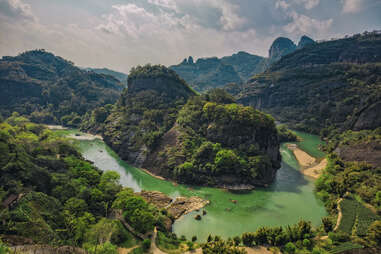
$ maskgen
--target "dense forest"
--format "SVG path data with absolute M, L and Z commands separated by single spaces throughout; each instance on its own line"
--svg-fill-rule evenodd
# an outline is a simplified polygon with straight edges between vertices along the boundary
M 133 68 L 129 75 L 128 88 L 123 93 L 117 104 L 112 108 L 102 110 L 104 117 L 99 117 L 99 108 L 86 116 L 81 128 L 88 130 L 101 132 L 105 140 L 122 158 L 135 165 L 144 167 L 157 174 L 182 182 L 203 185 L 233 185 L 247 184 L 251 186 L 255 184 L 262 185 L 269 183 L 273 180 L 280 161 L 278 135 L 274 122 L 272 118 L 250 107 L 244 107 L 236 104 L 233 98 L 222 90 L 214 90 L 204 95 L 197 95 L 173 70 L 160 66 L 148 66 Z M 241 133 L 235 132 L 239 128 Z
M 374 32 L 342 39 L 312 44 L 285 56 L 271 66 L 269 70 L 253 77 L 245 85 L 231 85 L 226 89 L 235 95 L 238 101 L 246 105 L 250 105 L 270 113 L 280 121 L 287 124 L 291 127 L 309 132 L 325 135 L 334 129 L 348 130 L 374 129 L 381 125 L 380 118 L 381 85 L 380 76 L 381 49 L 380 45 L 381 35 Z
M 102 172 L 88 161 L 84 160 L 73 143 L 40 125 L 29 122 L 29 120 L 15 113 L 10 117 L 0 124 L 0 199 L 2 203 L 0 214 L 0 233 L 2 240 L 12 244 L 31 244 L 70 245 L 84 248 L 90 253 L 117 253 L 116 247 L 130 247 L 143 242 L 128 230 L 124 224 L 128 223 L 138 234 L 151 235 L 155 225 L 164 235 L 168 235 L 167 221 L 171 222 L 168 213 L 160 210 L 148 203 L 130 189 L 122 187 L 119 183 L 119 175 L 112 171 Z
M 34 50 L 22 53 L 15 57 L 5 56 L 0 61 L 0 90 L 2 91 L 0 95 L 0 113 L 5 117 L 10 116 L 12 112 L 17 112 L 23 115 L 30 115 L 31 120 L 38 123 L 61 124 L 69 126 L 79 126 L 81 120 L 81 116 L 99 106 L 115 103 L 119 96 L 124 86 L 118 80 L 111 76 L 83 70 L 77 67 L 71 62 L 43 50 Z

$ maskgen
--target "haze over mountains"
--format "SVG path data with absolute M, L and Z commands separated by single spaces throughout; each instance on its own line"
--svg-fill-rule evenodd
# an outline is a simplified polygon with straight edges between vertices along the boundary
M 309 44 L 315 43 L 312 39 L 306 36 L 302 36 L 297 45 L 289 39 L 284 37 L 277 38 L 272 44 L 269 49 L 269 54 L 268 58 L 251 54 L 241 51 L 231 56 L 227 56 L 220 58 L 215 57 L 203 58 L 199 58 L 195 63 L 192 57 L 183 60 L 180 64 L 170 66 L 170 68 L 174 70 L 183 78 L 195 89 L 198 91 L 204 91 L 212 88 L 221 87 L 230 83 L 240 83 L 245 82 L 251 77 L 266 70 L 270 65 L 278 60 L 283 56 L 302 48 Z

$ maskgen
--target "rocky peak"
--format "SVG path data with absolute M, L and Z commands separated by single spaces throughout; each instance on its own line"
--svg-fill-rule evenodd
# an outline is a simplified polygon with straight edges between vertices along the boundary
M 300 39 L 300 40 L 297 47 L 299 49 L 304 47 L 309 44 L 314 44 L 315 42 L 314 40 L 309 37 L 305 35 L 303 35 Z
M 283 37 L 278 37 L 272 44 L 269 50 L 269 55 L 270 61 L 276 61 L 280 59 L 281 57 L 294 51 L 295 51 L 296 47 L 296 45 L 290 39 Z

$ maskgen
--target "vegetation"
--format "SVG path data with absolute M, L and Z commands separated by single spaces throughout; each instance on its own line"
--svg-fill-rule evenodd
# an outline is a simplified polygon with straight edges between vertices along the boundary
M 43 50 L 35 50 L 25 52 L 15 57 L 3 57 L 0 61 L 0 88 L 2 92 L 0 95 L 0 113 L 5 117 L 9 117 L 14 110 L 22 115 L 28 115 L 33 122 L 55 124 L 60 124 L 77 127 L 81 121 L 81 116 L 87 112 L 97 107 L 115 103 L 118 98 L 123 87 L 119 81 L 109 75 L 99 74 L 92 72 L 88 72 L 80 69 L 70 62 Z
M 380 78 L 381 64 L 380 45 L 381 35 L 372 33 L 333 41 L 317 43 L 307 46 L 284 57 L 265 72 L 255 76 L 239 89 L 228 88 L 234 93 L 239 102 L 248 105 L 253 105 L 273 115 L 280 121 L 287 124 L 292 128 L 314 133 L 326 133 L 334 129 L 349 130 L 375 129 L 381 125 L 379 111 L 381 96 L 381 82 Z
M 294 142 L 298 141 L 298 136 L 292 131 L 288 129 L 287 128 L 285 125 L 278 125 L 277 128 L 278 132 L 279 142 Z
M 228 175 L 235 175 L 239 183 L 254 184 L 264 184 L 273 181 L 275 169 L 279 167 L 280 157 L 278 147 L 277 132 L 272 118 L 250 107 L 244 107 L 236 104 L 233 97 L 220 89 L 212 90 L 204 95 L 197 96 L 175 72 L 160 65 L 156 66 L 147 65 L 133 68 L 129 75 L 129 84 L 116 105 L 99 108 L 84 117 L 81 127 L 86 130 L 102 132 L 104 139 L 122 158 L 132 164 L 145 167 L 160 175 L 183 182 L 190 182 L 205 185 L 216 185 L 227 182 L 215 179 Z M 236 183 L 232 177 L 230 183 Z
M 159 152 L 157 160 L 160 164 L 156 164 L 160 169 L 161 174 L 176 179 L 181 182 L 211 185 L 217 185 L 223 183 L 219 178 L 225 175 L 230 175 L 232 184 L 243 183 L 251 184 L 262 181 L 272 181 L 272 176 L 275 168 L 279 167 L 277 132 L 272 118 L 250 107 L 244 107 L 232 102 L 232 98 L 221 90 L 213 90 L 204 96 L 191 98 L 188 102 L 180 111 L 176 121 L 175 131 L 177 136 L 176 147 L 166 147 Z M 274 148 L 274 154 L 269 154 L 268 148 Z M 240 128 L 240 132 L 235 131 Z
M 3 205 L 0 214 L 0 233 L 6 238 L 9 234 L 28 238 L 37 243 L 46 243 L 56 245 L 71 245 L 85 248 L 91 253 L 116 253 L 117 246 L 124 247 L 130 247 L 137 244 L 136 240 L 118 219 L 111 219 L 115 209 L 121 209 L 125 219 L 136 231 L 144 233 L 152 230 L 154 226 L 158 226 L 161 230 L 166 230 L 162 225 L 163 215 L 155 208 L 136 195 L 129 189 L 122 189 L 119 183 L 119 175 L 112 171 L 102 172 L 89 162 L 84 160 L 73 145 L 67 140 L 62 138 L 40 125 L 32 123 L 15 113 L 0 125 L 0 198 Z

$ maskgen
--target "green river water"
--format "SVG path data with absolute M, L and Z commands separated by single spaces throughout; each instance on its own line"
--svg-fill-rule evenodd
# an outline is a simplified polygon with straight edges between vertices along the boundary
M 173 231 L 179 236 L 184 235 L 189 239 L 195 234 L 199 240 L 205 240 L 209 234 L 221 236 L 225 238 L 242 234 L 244 232 L 251 232 L 262 226 L 271 226 L 292 224 L 301 219 L 310 221 L 315 225 L 319 225 L 321 217 L 327 215 L 323 205 L 314 195 L 314 186 L 312 180 L 300 173 L 298 164 L 292 152 L 283 144 L 281 145 L 282 165 L 278 171 L 274 183 L 267 188 L 260 188 L 245 194 L 236 194 L 220 189 L 205 187 L 193 187 L 182 185 L 174 186 L 171 182 L 163 181 L 153 177 L 142 171 L 129 165 L 123 161 L 101 140 L 95 140 L 89 141 L 83 140 L 78 142 L 80 150 L 85 158 L 91 161 L 102 170 L 115 170 L 121 175 L 121 184 L 132 188 L 136 191 L 145 190 L 155 190 L 163 192 L 172 197 L 181 196 L 198 196 L 210 200 L 211 204 L 204 208 L 208 214 L 202 217 L 202 221 L 197 221 L 193 218 L 197 213 L 202 214 L 196 211 L 182 217 L 173 224 Z M 324 153 L 317 149 L 321 142 L 317 136 L 298 132 L 296 133 L 304 139 L 298 146 L 315 157 L 323 157 Z M 237 200 L 236 204 L 230 200 Z

